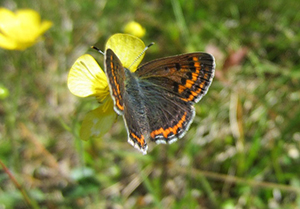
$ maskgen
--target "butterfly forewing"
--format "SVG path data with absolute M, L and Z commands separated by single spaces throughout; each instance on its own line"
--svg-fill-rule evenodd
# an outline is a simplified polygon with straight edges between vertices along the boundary
M 123 114 L 124 109 L 123 100 L 124 90 L 124 86 L 125 74 L 123 66 L 119 59 L 111 49 L 107 49 L 105 55 L 105 72 L 107 76 L 110 88 L 111 95 L 114 101 L 114 108 L 117 113 L 121 115 Z
M 214 76 L 214 72 L 215 66 L 214 59 L 212 55 L 205 53 L 190 53 L 154 60 L 150 62 L 146 63 L 139 68 L 136 72 L 139 78 L 162 88 L 180 97 L 183 101 L 190 102 L 198 102 L 206 93 L 211 83 Z

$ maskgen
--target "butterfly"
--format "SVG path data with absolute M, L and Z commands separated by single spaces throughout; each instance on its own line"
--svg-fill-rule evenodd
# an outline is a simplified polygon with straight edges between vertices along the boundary
M 149 139 L 157 143 L 170 144 L 183 137 L 189 128 L 195 115 L 195 110 L 193 104 L 198 102 L 207 92 L 212 82 L 214 75 L 215 65 L 214 57 L 208 53 L 196 52 L 167 57 L 153 60 L 142 65 L 134 72 L 132 72 L 123 66 L 121 61 L 112 49 L 108 48 L 105 52 L 104 64 L 105 68 L 105 72 L 108 79 L 110 92 L 114 102 L 114 109 L 116 113 L 123 116 L 128 135 L 128 142 L 144 154 L 147 153 L 148 146 L 146 140 Z

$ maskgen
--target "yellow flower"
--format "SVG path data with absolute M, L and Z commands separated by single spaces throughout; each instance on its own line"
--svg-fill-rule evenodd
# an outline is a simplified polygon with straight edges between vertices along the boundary
M 47 30 L 52 26 L 52 22 L 48 21 L 41 21 L 40 15 L 36 11 L 29 9 L 20 9 L 15 13 L 5 8 L 0 8 L 0 47 L 11 50 L 23 50 L 33 45 L 37 42 L 39 37 Z
M 138 23 L 134 21 L 130 21 L 132 22 L 127 23 L 124 28 L 124 32 L 141 38 L 142 37 L 144 36 L 146 32 L 145 28 L 144 28 Z
M 68 77 L 68 87 L 72 94 L 79 97 L 89 97 L 94 96 L 100 104 L 99 107 L 87 114 L 84 119 L 80 131 L 80 138 L 83 140 L 87 140 L 90 138 L 97 138 L 102 136 L 109 131 L 117 116 L 113 109 L 113 101 L 110 95 L 109 88 L 106 76 L 104 72 L 91 55 L 85 54 L 77 59 L 71 68 Z M 109 38 L 105 46 L 105 50 L 109 48 L 114 51 L 122 63 L 124 67 L 129 68 L 133 73 L 136 69 L 143 58 L 143 55 L 138 58 L 134 63 L 134 61 L 140 54 L 144 50 L 145 46 L 143 42 L 138 38 L 134 36 L 126 34 L 115 34 Z

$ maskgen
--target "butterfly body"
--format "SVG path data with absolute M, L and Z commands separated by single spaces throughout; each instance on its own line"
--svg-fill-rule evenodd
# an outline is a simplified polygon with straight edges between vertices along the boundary
M 105 53 L 105 70 L 110 88 L 110 92 L 114 101 L 114 109 L 120 115 L 122 115 L 128 132 L 128 142 L 145 154 L 148 148 L 146 141 L 149 138 L 157 143 L 171 143 L 184 136 L 190 125 L 195 115 L 193 104 L 199 101 L 206 93 L 210 85 L 214 75 L 214 67 L 215 69 L 214 59 L 211 55 L 204 53 L 192 53 L 159 59 L 146 63 L 133 72 L 123 66 L 117 56 L 111 49 L 107 49 Z

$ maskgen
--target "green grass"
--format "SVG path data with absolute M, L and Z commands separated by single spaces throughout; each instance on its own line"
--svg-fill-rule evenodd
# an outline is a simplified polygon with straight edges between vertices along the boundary
M 261 1 L 241 1 L 235 2 L 226 0 L 206 1 L 185 1 L 181 0 L 159 1 L 85 1 L 81 0 L 53 1 L 7 0 L 0 5 L 10 9 L 25 8 L 36 9 L 43 18 L 53 21 L 53 26 L 44 36 L 43 40 L 22 52 L 0 49 L 1 84 L 9 89 L 10 97 L 0 101 L 0 158 L 22 187 L 18 189 L 6 171 L 0 169 L 0 208 L 27 208 L 26 198 L 21 193 L 24 189 L 32 208 L 222 208 L 300 208 L 300 107 L 300 63 L 299 59 L 300 51 L 300 5 L 297 0 Z M 79 139 L 79 128 L 84 115 L 98 105 L 94 99 L 81 99 L 71 95 L 66 85 L 68 71 L 76 59 L 85 52 L 93 55 L 103 67 L 103 56 L 89 48 L 94 44 L 102 50 L 108 37 L 122 30 L 125 24 L 134 19 L 146 28 L 145 44 L 156 42 L 146 53 L 144 61 L 192 51 L 208 51 L 215 56 L 217 65 L 215 78 L 207 95 L 195 106 L 197 114 L 186 137 L 171 145 L 159 145 L 149 142 L 150 151 L 145 157 L 127 143 L 127 136 L 123 121 L 120 117 L 109 133 L 102 138 L 84 142 Z M 244 58 L 233 62 L 234 55 Z M 243 57 L 243 48 L 247 49 Z

